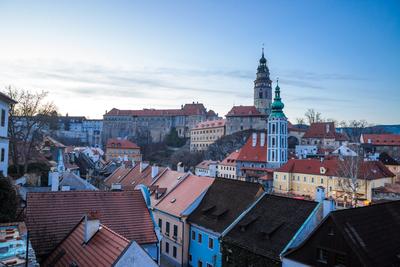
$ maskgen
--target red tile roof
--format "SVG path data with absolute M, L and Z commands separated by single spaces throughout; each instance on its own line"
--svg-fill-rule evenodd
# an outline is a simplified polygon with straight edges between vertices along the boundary
M 307 174 L 321 175 L 330 176 L 341 176 L 342 173 L 344 173 L 343 168 L 352 162 L 346 159 L 343 161 L 335 157 L 336 158 L 328 159 L 322 161 L 318 159 L 291 159 L 285 164 L 276 170 L 276 172 L 296 173 Z M 383 164 L 379 161 L 361 161 L 359 169 L 359 179 L 365 179 L 370 180 L 396 176 Z M 321 173 L 321 167 L 325 168 L 325 174 Z
M 201 122 L 196 125 L 193 129 L 199 129 L 214 128 L 221 127 L 225 126 L 226 120 L 224 119 L 220 119 L 218 120 L 210 120 Z
M 156 209 L 175 216 L 180 217 L 184 215 L 183 213 L 202 193 L 206 191 L 209 186 L 214 182 L 214 178 L 206 177 L 202 177 L 194 175 L 190 175 L 184 180 L 180 183 L 161 200 L 155 207 Z
M 197 165 L 196 164 L 196 168 L 208 169 L 210 167 L 208 166 L 212 164 L 217 165 L 218 163 L 218 161 L 209 160 L 205 160 L 201 162 Z
M 78 266 L 112 266 L 116 261 L 127 246 L 129 245 L 130 241 L 124 237 L 116 233 L 106 226 L 101 224 L 99 229 L 89 241 L 85 245 L 84 240 L 84 227 L 85 220 L 81 218 L 81 220 L 72 231 L 68 235 L 45 260 L 42 266 L 51 266 L 55 267 L 60 266 L 71 266 L 71 263 L 75 263 Z
M 181 116 L 202 115 L 206 115 L 206 110 L 203 104 L 199 103 L 193 103 L 191 104 L 186 104 L 180 109 L 154 109 L 132 110 L 121 110 L 114 108 L 105 114 L 105 116 Z
M 220 164 L 220 165 L 231 166 L 236 166 L 236 160 L 239 155 L 239 150 L 237 151 L 235 151 L 228 155 Z
M 127 149 L 140 149 L 140 147 L 136 144 L 126 139 L 114 138 L 110 138 L 112 139 L 108 139 L 107 142 L 106 148 L 110 148 Z
M 161 194 L 166 193 L 167 193 L 171 190 L 179 183 L 188 176 L 188 174 L 175 171 L 168 169 L 166 169 L 156 180 L 151 183 L 150 187 L 155 188 L 157 188 L 157 192 Z M 160 200 L 155 197 L 155 192 L 150 192 L 152 193 L 151 197 L 151 201 L 152 205 L 156 205 Z
M 396 134 L 362 134 L 361 137 L 361 143 L 366 144 L 371 144 L 377 146 L 400 146 L 400 135 Z
M 304 135 L 303 138 L 307 138 L 334 139 L 338 141 L 348 141 L 349 139 L 346 134 L 342 133 L 337 133 L 336 130 L 335 126 L 333 122 L 320 122 L 316 123 L 312 123 L 309 128 Z
M 151 176 L 152 172 L 152 166 L 149 165 L 146 167 L 141 171 L 140 170 L 140 164 L 138 164 L 133 168 L 132 168 L 130 172 L 120 181 L 121 184 L 123 189 L 134 189 L 137 185 L 142 184 L 148 186 L 158 178 L 156 177 L 162 173 L 163 173 L 166 168 L 164 167 L 158 167 L 158 173 L 154 180 Z
M 261 133 L 256 133 L 257 137 L 256 140 L 256 144 L 254 147 L 252 144 L 253 134 L 249 136 L 248 140 L 245 144 L 240 150 L 239 154 L 237 158 L 237 161 L 253 162 L 267 162 L 267 135 L 265 132 L 265 140 L 263 145 L 261 147 Z
M 231 110 L 226 114 L 226 117 L 234 117 L 241 116 L 245 117 L 252 116 L 264 116 L 257 110 L 255 106 L 233 106 Z
M 28 193 L 27 200 L 26 223 L 30 233 L 30 238 L 35 252 L 40 256 L 47 254 L 65 237 L 82 217 L 83 215 L 96 210 L 100 215 L 101 222 L 113 230 L 130 240 L 134 240 L 140 244 L 153 243 L 158 242 L 154 229 L 153 223 L 142 194 L 140 190 L 115 192 L 116 191 L 71 191 L 39 193 Z
M 123 163 L 121 166 L 116 169 L 115 170 L 112 174 L 105 179 L 105 184 L 107 187 L 111 187 L 113 183 L 120 183 L 123 178 L 130 172 L 131 168 L 127 168 Z

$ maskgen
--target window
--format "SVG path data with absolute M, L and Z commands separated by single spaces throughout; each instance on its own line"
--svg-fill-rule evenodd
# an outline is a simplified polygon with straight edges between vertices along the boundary
M 304 181 L 305 183 L 307 179 L 305 178 L 307 177 L 304 177 Z
M 335 266 L 346 266 L 346 255 L 337 253 L 335 255 Z
M 177 247 L 175 246 L 173 246 L 173 257 L 176 258 L 177 256 Z
M 174 225 L 173 232 L 173 236 L 176 237 L 178 232 L 178 226 L 176 225 Z
M 196 235 L 195 231 L 192 231 L 192 240 L 195 240 L 196 239 Z
M 199 267 L 203 267 L 203 265 L 202 261 L 199 260 L 197 266 Z
M 189 254 L 189 260 L 191 263 L 192 259 L 192 254 Z
M 167 235 L 169 235 L 170 229 L 170 223 L 168 222 L 166 222 L 166 231 Z
M 4 127 L 5 125 L 5 120 L 6 114 L 4 109 L 2 109 L 1 112 L 1 126 Z
M 211 238 L 209 238 L 208 247 L 211 249 L 213 249 L 214 244 L 214 240 Z
M 213 265 L 209 263 L 207 263 L 207 267 L 213 267 Z
M 3 148 L 1 148 L 1 162 L 4 162 L 5 160 L 5 149 Z
M 318 248 L 317 251 L 317 260 L 320 262 L 327 263 L 328 257 L 328 251 L 324 249 Z
M 311 182 L 314 183 L 314 177 L 312 177 Z
M 169 251 L 169 244 L 167 241 L 165 244 L 165 251 L 168 255 Z
M 158 225 L 160 229 L 161 232 L 162 229 L 162 220 L 163 219 L 159 218 L 158 223 Z
M 199 232 L 198 237 L 198 242 L 201 243 L 202 243 L 202 236 Z
M 321 178 L 321 184 L 323 184 L 323 178 Z

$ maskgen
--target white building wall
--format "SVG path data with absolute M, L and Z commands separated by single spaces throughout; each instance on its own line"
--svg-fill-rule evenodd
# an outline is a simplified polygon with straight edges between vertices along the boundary
M 0 170 L 3 174 L 5 176 L 9 175 L 8 174 L 8 161 L 9 149 L 8 128 L 8 122 L 9 104 L 1 100 L 0 101 Z

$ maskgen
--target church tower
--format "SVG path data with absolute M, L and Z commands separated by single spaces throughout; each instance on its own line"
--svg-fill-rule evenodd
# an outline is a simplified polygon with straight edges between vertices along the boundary
M 277 168 L 281 166 L 287 162 L 288 156 L 288 143 L 287 139 L 288 135 L 288 122 L 286 117 L 283 111 L 284 105 L 281 100 L 280 93 L 280 88 L 277 80 L 277 85 L 275 89 L 275 94 L 274 101 L 271 106 L 271 112 L 268 118 L 267 125 L 268 132 L 267 147 L 267 163 L 270 168 Z
M 254 82 L 254 105 L 257 109 L 257 110 L 263 114 L 269 115 L 271 111 L 272 94 L 272 90 L 269 70 L 267 66 L 267 61 L 264 56 L 264 48 L 262 48 L 262 56 L 259 61 L 259 65 L 257 69 L 257 74 L 256 79 Z

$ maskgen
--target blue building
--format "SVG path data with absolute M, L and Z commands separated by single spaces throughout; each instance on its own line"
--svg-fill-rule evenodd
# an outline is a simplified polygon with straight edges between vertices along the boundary
M 240 215 L 246 210 L 250 208 L 264 193 L 263 187 L 259 184 L 221 178 L 215 180 L 208 190 L 198 207 L 192 212 L 188 219 L 190 226 L 189 257 L 189 265 L 199 267 L 218 267 L 222 266 L 222 258 L 220 242 L 225 233 L 240 219 Z

